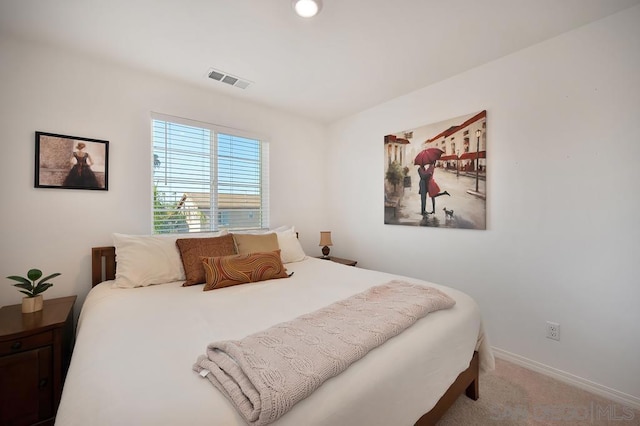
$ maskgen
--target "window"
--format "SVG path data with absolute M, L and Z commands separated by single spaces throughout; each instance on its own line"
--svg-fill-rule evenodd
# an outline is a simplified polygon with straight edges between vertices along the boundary
M 234 230 L 268 228 L 268 144 L 261 139 L 243 132 L 214 125 L 166 116 L 154 115 L 152 121 L 153 179 L 153 233 L 203 232 L 224 229 Z

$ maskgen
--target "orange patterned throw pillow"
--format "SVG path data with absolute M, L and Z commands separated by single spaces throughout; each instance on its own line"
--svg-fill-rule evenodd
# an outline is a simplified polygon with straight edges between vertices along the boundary
M 205 291 L 241 284 L 272 279 L 288 277 L 286 270 L 280 258 L 280 250 L 269 252 L 262 252 L 215 257 L 203 257 L 202 260 L 206 276 Z

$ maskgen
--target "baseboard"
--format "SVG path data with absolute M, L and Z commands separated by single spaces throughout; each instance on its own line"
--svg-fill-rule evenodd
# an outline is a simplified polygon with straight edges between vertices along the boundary
M 546 365 L 496 347 L 492 347 L 495 357 L 508 361 L 523 367 L 551 377 L 558 380 L 621 404 L 640 411 L 640 398 L 616 390 Z

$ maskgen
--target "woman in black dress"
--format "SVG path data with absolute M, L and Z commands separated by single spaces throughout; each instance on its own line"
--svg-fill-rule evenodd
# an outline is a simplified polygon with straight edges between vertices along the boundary
M 69 187 L 84 188 L 100 188 L 100 186 L 95 175 L 91 169 L 93 161 L 88 153 L 83 151 L 86 146 L 84 142 L 79 142 L 76 147 L 77 151 L 73 152 L 71 163 L 74 164 L 62 185 Z

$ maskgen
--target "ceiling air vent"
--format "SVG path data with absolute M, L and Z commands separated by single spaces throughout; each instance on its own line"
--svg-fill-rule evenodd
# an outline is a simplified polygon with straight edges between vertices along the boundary
M 238 88 L 245 89 L 253 83 L 249 81 L 235 76 L 234 76 L 222 71 L 211 68 L 208 72 L 208 77 L 212 79 Z

